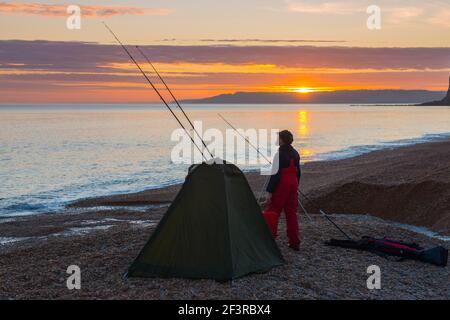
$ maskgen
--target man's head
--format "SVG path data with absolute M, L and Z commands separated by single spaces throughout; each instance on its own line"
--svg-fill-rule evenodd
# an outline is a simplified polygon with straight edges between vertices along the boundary
M 279 132 L 279 144 L 280 146 L 285 145 L 291 145 L 293 141 L 293 135 L 290 131 L 286 130 L 282 130 L 284 131 Z

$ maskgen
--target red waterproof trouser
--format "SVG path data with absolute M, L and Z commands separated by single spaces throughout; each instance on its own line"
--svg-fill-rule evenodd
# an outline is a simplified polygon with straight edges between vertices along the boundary
M 272 233 L 276 236 L 278 225 L 278 220 L 281 213 L 284 210 L 286 218 L 287 234 L 289 240 L 289 244 L 295 246 L 300 244 L 299 235 L 299 226 L 297 217 L 298 201 L 298 188 L 297 169 L 294 164 L 294 160 L 291 160 L 289 168 L 281 168 L 281 177 L 270 202 L 267 209 L 272 212 L 276 213 L 276 222 Z

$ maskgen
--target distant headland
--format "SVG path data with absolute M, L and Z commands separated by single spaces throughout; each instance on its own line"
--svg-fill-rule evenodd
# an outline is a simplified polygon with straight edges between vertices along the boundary
M 340 91 L 320 92 L 313 92 L 305 94 L 292 92 L 238 92 L 230 94 L 223 94 L 202 99 L 188 100 L 182 101 L 185 103 L 208 104 L 300 104 L 304 103 L 321 104 L 409 104 L 432 105 L 449 105 L 449 92 L 444 100 L 436 101 L 443 96 L 446 92 L 440 91 L 416 90 L 344 90 Z M 430 104 L 439 102 L 441 104 Z M 428 101 L 434 101 L 436 102 L 426 102 Z

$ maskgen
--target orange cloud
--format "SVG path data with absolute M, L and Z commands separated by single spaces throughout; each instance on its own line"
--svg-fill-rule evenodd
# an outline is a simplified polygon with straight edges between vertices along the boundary
M 244 92 L 294 92 L 307 88 L 314 91 L 373 89 L 422 89 L 446 91 L 450 69 L 450 48 L 365 48 L 294 46 L 285 47 L 257 46 L 144 46 L 145 50 L 179 99 L 195 99 L 225 93 Z M 148 101 L 159 102 L 157 97 L 140 73 L 118 46 L 91 43 L 3 40 L 0 44 L 0 102 L 141 102 Z M 170 100 L 170 96 L 156 78 L 145 60 L 139 57 L 138 61 L 165 96 Z
M 450 72 L 450 68 L 403 68 L 387 68 L 385 67 L 376 69 L 374 68 L 360 68 L 356 69 L 352 68 L 316 67 L 292 67 L 273 64 L 259 64 L 255 63 L 239 64 L 217 63 L 178 63 L 154 63 L 155 67 L 168 75 L 172 75 L 176 74 L 192 76 L 196 74 L 271 74 L 277 75 L 302 74 L 349 74 L 390 73 L 394 72 L 401 73 L 413 73 L 422 71 L 431 72 Z M 105 65 L 100 65 L 99 67 L 107 69 L 127 70 L 134 71 L 137 69 L 133 62 L 120 63 L 116 62 Z M 142 68 L 147 72 L 152 73 L 152 69 L 147 65 L 143 65 Z M 137 71 L 136 75 L 141 76 Z
M 27 15 L 50 16 L 67 16 L 67 5 L 42 4 L 38 3 L 10 3 L 0 2 L 0 13 L 18 15 Z M 86 17 L 105 17 L 117 15 L 165 15 L 170 13 L 170 10 L 166 8 L 148 8 L 124 6 L 97 6 L 80 6 L 82 15 Z

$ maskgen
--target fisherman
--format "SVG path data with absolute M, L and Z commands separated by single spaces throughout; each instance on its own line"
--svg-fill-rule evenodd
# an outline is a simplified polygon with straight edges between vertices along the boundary
M 289 130 L 284 130 L 279 133 L 279 150 L 275 158 L 273 167 L 278 172 L 273 171 L 266 189 L 268 193 L 267 202 L 267 211 L 276 214 L 276 222 L 271 227 L 273 235 L 276 236 L 277 232 L 279 216 L 284 208 L 286 218 L 287 230 L 287 234 L 289 241 L 289 247 L 294 250 L 298 251 L 300 246 L 299 231 L 299 226 L 297 217 L 298 201 L 298 189 L 301 172 L 300 167 L 300 158 L 299 153 L 292 147 L 293 139 L 293 135 Z

